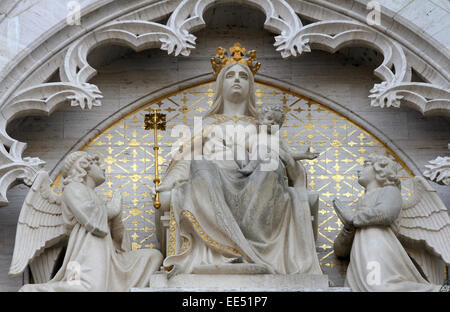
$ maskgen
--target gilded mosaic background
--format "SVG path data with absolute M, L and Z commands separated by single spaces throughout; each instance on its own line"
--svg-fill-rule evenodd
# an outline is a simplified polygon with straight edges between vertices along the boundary
M 310 145 L 313 151 L 320 152 L 320 157 L 312 161 L 302 161 L 308 172 L 309 189 L 320 194 L 319 225 L 319 233 L 316 245 L 322 269 L 337 285 L 342 284 L 347 263 L 337 260 L 333 253 L 333 241 L 342 225 L 334 212 L 331 202 L 334 197 L 354 204 L 362 194 L 363 190 L 357 183 L 356 171 L 366 157 L 375 153 L 396 156 L 375 137 L 354 123 L 330 109 L 305 97 L 287 92 L 275 87 L 256 83 L 256 95 L 258 108 L 265 102 L 283 103 L 287 119 L 281 132 L 293 149 L 304 150 Z M 154 213 L 150 192 L 153 185 L 154 162 L 153 149 L 153 132 L 144 130 L 144 116 L 150 108 L 159 107 L 167 116 L 167 131 L 159 132 L 160 152 L 160 171 L 164 173 L 170 160 L 171 145 L 178 139 L 170 137 L 170 131 L 176 125 L 182 123 L 193 128 L 193 118 L 204 114 L 212 103 L 215 90 L 215 83 L 211 82 L 187 89 L 148 104 L 144 106 L 115 123 L 86 145 L 84 150 L 99 155 L 106 170 L 107 180 L 98 190 L 99 195 L 106 199 L 112 196 L 113 192 L 120 191 L 124 200 L 123 220 L 132 240 L 133 249 L 159 247 L 154 230 L 155 226 Z M 412 174 L 404 165 L 401 172 L 403 196 L 410 196 Z M 61 188 L 60 177 L 55 182 L 56 190 Z

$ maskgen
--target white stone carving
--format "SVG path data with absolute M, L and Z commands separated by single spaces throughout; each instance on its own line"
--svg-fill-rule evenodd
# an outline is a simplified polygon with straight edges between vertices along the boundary
M 110 43 L 118 43 L 127 45 L 137 51 L 158 47 L 170 54 L 187 56 L 195 46 L 195 36 L 189 33 L 205 25 L 202 17 L 204 10 L 215 2 L 210 0 L 206 1 L 193 1 L 187 0 L 180 3 L 173 13 L 167 25 L 141 20 L 120 20 L 111 22 L 92 31 L 72 44 L 68 49 L 60 68 L 60 74 L 62 82 L 40 84 L 18 92 L 2 106 L 2 112 L 5 119 L 2 130 L 6 129 L 6 124 L 16 116 L 38 111 L 50 114 L 62 103 L 70 101 L 71 105 L 90 109 L 94 106 L 100 106 L 102 96 L 98 87 L 87 82 L 98 72 L 87 63 L 87 57 L 90 51 L 96 47 Z M 280 34 L 276 40 L 280 45 L 289 41 L 301 24 L 299 18 L 286 2 L 282 0 L 272 1 L 257 1 L 251 0 L 249 4 L 256 6 L 264 11 L 269 18 L 266 21 L 266 28 Z M 21 159 L 22 153 L 18 153 L 15 158 L 9 157 L 7 161 L 3 162 L 3 177 L 0 184 L 0 194 L 4 194 L 0 201 L 0 205 L 7 205 L 6 194 L 7 190 L 18 177 L 22 177 L 26 171 L 29 180 L 34 180 L 35 165 Z M 10 138 L 5 134 L 1 141 L 7 141 L 10 147 L 16 141 Z M 9 172 L 7 168 L 15 167 L 15 171 Z
M 184 0 L 174 9 L 174 4 L 159 4 L 149 3 L 148 8 L 156 5 L 162 16 L 173 11 L 167 25 L 147 21 L 145 15 L 140 15 L 137 7 L 118 19 L 101 26 L 95 25 L 82 37 L 69 45 L 61 45 L 56 48 L 61 51 L 67 50 L 62 62 L 57 59 L 39 61 L 39 68 L 34 68 L 32 64 L 36 64 L 36 60 L 30 56 L 27 65 L 21 70 L 19 65 L 14 70 L 15 74 L 2 80 L 2 90 L 6 91 L 2 96 L 1 111 L 3 118 L 0 124 L 0 140 L 7 148 L 0 150 L 6 162 L 1 163 L 3 167 L 23 166 L 24 172 L 34 172 L 26 169 L 29 162 L 22 159 L 20 151 L 11 156 L 10 151 L 25 145 L 8 137 L 5 131 L 7 123 L 14 117 L 38 111 L 50 114 L 60 104 L 68 100 L 74 106 L 79 106 L 83 109 L 101 105 L 101 92 L 96 86 L 87 82 L 97 73 L 87 62 L 87 56 L 91 50 L 103 44 L 114 43 L 124 44 L 138 51 L 150 48 L 159 47 L 170 54 L 187 56 L 195 46 L 195 37 L 192 33 L 206 25 L 202 17 L 206 9 L 219 2 L 214 0 Z M 375 48 L 383 53 L 385 62 L 374 71 L 376 75 L 384 81 L 372 88 L 370 97 L 372 106 L 383 107 L 396 107 L 406 105 L 418 110 L 425 115 L 450 115 L 450 103 L 449 84 L 445 69 L 439 68 L 436 61 L 424 55 L 405 54 L 404 41 L 400 44 L 384 34 L 393 34 L 395 30 L 389 30 L 383 33 L 361 22 L 354 21 L 359 15 L 352 17 L 342 15 L 341 9 L 319 1 L 249 0 L 237 1 L 255 7 L 266 15 L 265 28 L 275 33 L 275 47 L 282 57 L 297 56 L 312 49 L 323 49 L 332 53 L 349 44 L 358 45 L 362 44 Z M 62 82 L 48 83 L 37 82 L 38 75 L 26 83 L 26 78 L 18 74 L 22 72 L 39 72 L 40 68 L 53 67 L 58 63 Z M 430 83 L 411 83 L 411 69 L 412 65 Z M 296 13 L 310 17 L 317 22 L 304 26 Z M 9 186 L 6 178 L 0 186 L 0 193 L 5 194 Z M 43 44 L 42 49 L 48 51 L 52 49 Z M 49 55 L 41 51 L 36 55 Z M 415 46 L 408 46 L 409 50 L 414 50 Z M 425 49 L 424 43 L 420 42 L 421 48 Z M 150 14 L 155 19 L 155 13 Z M 341 15 L 343 20 L 337 20 Z M 0 206 L 5 203 L 0 200 Z
M 102 98 L 98 89 L 95 85 L 86 83 L 80 85 L 68 83 L 47 83 L 26 89 L 10 100 L 2 107 L 2 119 L 0 133 L 0 139 L 3 144 L 0 147 L 0 207 L 9 204 L 6 195 L 9 188 L 21 181 L 27 185 L 31 186 L 38 171 L 43 167 L 45 163 L 39 159 L 29 157 L 22 159 L 22 154 L 26 146 L 26 144 L 10 138 L 6 131 L 6 126 L 8 122 L 16 117 L 22 116 L 31 113 L 37 113 L 50 115 L 59 105 L 69 100 L 72 106 L 80 106 L 82 109 L 100 105 L 100 98 Z M 9 151 L 6 150 L 5 146 L 9 146 Z
M 86 94 L 93 99 L 98 91 L 94 86 L 85 84 L 97 73 L 95 69 L 91 67 L 87 61 L 88 54 L 94 48 L 107 43 L 118 43 L 127 45 L 137 51 L 158 47 L 170 54 L 188 56 L 191 49 L 195 48 L 196 37 L 190 33 L 205 26 L 202 16 L 207 7 L 216 2 L 212 0 L 204 0 L 198 1 L 184 0 L 174 11 L 166 25 L 142 20 L 125 20 L 115 21 L 99 28 L 75 42 L 69 48 L 64 58 L 64 62 L 60 68 L 61 77 L 62 81 L 85 87 Z M 247 0 L 248 3 L 261 9 L 267 16 L 265 24 L 266 28 L 281 35 L 275 37 L 277 49 L 285 57 L 289 56 L 296 43 L 290 43 L 295 39 L 296 31 L 302 27 L 301 21 L 289 5 L 283 0 L 271 1 L 267 0 L 263 1 Z M 78 98 L 71 97 L 73 105 L 83 106 Z
M 278 107 L 266 108 L 258 121 L 266 126 L 257 130 L 255 126 L 257 114 L 254 97 L 254 77 L 248 65 L 240 63 L 230 63 L 223 67 L 216 80 L 217 92 L 214 101 L 202 122 L 202 128 L 183 144 L 178 153 L 174 153 L 171 167 L 156 190 L 160 192 L 161 210 L 171 207 L 177 226 L 174 253 L 164 259 L 163 266 L 170 270 L 169 278 L 182 273 L 209 274 L 213 272 L 239 274 L 292 274 L 297 273 L 322 274 L 315 251 L 313 226 L 306 183 L 306 169 L 294 159 L 312 159 L 318 156 L 313 153 L 296 153 L 290 150 L 287 144 L 280 143 L 279 127 L 283 122 L 284 117 Z M 198 154 L 191 147 L 191 141 L 204 147 Z M 200 191 L 207 186 L 211 196 L 200 196 Z M 286 164 L 285 171 L 278 170 L 281 161 Z M 246 135 L 238 135 L 236 131 L 248 133 L 249 140 L 245 140 Z M 236 184 L 236 176 L 240 178 L 241 184 Z M 266 194 L 263 199 L 255 199 L 262 194 Z M 285 260 L 295 257 L 295 263 Z M 265 152 L 261 152 L 260 146 L 264 146 Z M 275 121 L 277 131 L 272 128 Z M 269 123 L 272 129 L 266 129 Z M 270 143 L 266 138 L 270 135 Z M 273 237 L 277 237 L 275 245 Z
M 295 48 L 299 43 L 295 42 L 295 37 L 298 30 L 302 28 L 302 23 L 289 4 L 283 0 L 258 0 L 248 0 L 244 2 L 261 10 L 267 16 L 263 27 L 279 35 L 275 36 L 277 51 L 280 51 L 283 57 L 289 57 L 293 52 L 295 56 Z M 179 37 L 185 37 L 186 40 L 192 36 L 190 33 L 204 27 L 205 23 L 202 17 L 207 8 L 217 2 L 213 0 L 184 0 L 173 13 L 169 19 L 168 26 L 179 34 Z
M 151 48 L 159 47 L 170 54 L 187 56 L 194 47 L 195 41 L 195 36 L 181 33 L 177 30 L 171 28 L 167 26 L 152 22 L 144 21 L 115 21 L 99 28 L 71 45 L 66 54 L 63 63 L 60 68 L 61 77 L 62 81 L 71 83 L 83 86 L 97 73 L 95 69 L 91 67 L 87 61 L 87 57 L 90 51 L 96 47 L 110 43 L 118 43 L 123 44 L 132 48 L 136 51 L 140 51 Z M 98 92 L 98 89 L 91 87 L 94 92 Z M 92 92 L 90 89 L 86 91 Z
M 248 0 L 247 3 L 260 9 L 266 14 L 265 28 L 280 35 L 276 36 L 274 45 L 283 58 L 300 55 L 305 52 L 311 52 L 311 48 L 321 49 L 333 53 L 341 48 L 350 44 L 361 44 L 375 48 L 383 53 L 384 61 L 373 73 L 385 81 L 374 86 L 370 91 L 371 106 L 378 107 L 400 107 L 401 102 L 425 115 L 450 115 L 450 93 L 446 87 L 427 83 L 411 83 L 411 67 L 403 49 L 398 43 L 377 31 L 373 28 L 359 22 L 343 20 L 321 21 L 304 26 L 291 7 L 284 1 L 256 1 Z M 176 30 L 181 37 L 190 38 L 190 32 L 203 27 L 205 23 L 202 17 L 205 10 L 216 1 L 210 0 L 184 0 L 174 12 L 169 20 L 168 25 L 171 29 Z
M 83 109 L 101 105 L 100 100 L 102 97 L 96 85 L 86 83 L 82 84 L 74 84 L 63 82 L 62 83 L 56 82 L 54 83 L 47 83 L 26 89 L 6 103 L 3 108 L 2 111 L 4 118 L 8 121 L 13 119 L 18 114 L 24 115 L 30 112 L 36 112 L 38 111 L 50 115 L 58 106 L 66 101 L 70 101 L 72 106 L 79 106 Z
M 174 291 L 218 291 L 222 292 L 245 291 L 263 292 L 268 291 L 286 291 L 290 292 L 303 291 L 350 291 L 350 288 L 342 288 L 330 287 L 327 275 L 297 274 L 279 275 L 275 274 L 219 274 L 217 272 L 210 274 L 182 274 L 169 278 L 166 272 L 154 274 L 150 277 L 150 288 L 132 289 L 131 291 L 141 292 L 152 291 L 152 292 L 159 291 L 163 292 Z M 232 264 L 238 267 L 239 264 Z
M 400 107 L 401 103 L 403 103 L 407 106 L 422 113 L 425 116 L 440 116 L 445 115 L 450 116 L 450 93 L 448 89 L 438 87 L 432 84 L 424 83 L 404 82 L 396 83 L 394 82 L 390 83 L 384 82 L 374 86 L 369 97 L 371 98 L 371 106 L 384 108 L 385 107 Z
M 30 264 L 36 283 L 23 286 L 20 291 L 127 291 L 132 287 L 146 287 L 151 274 L 158 269 L 162 261 L 162 254 L 154 249 L 131 251 L 131 244 L 124 230 L 121 217 L 122 202 L 119 194 L 114 194 L 111 201 L 105 205 L 93 190 L 105 181 L 104 171 L 100 167 L 98 158 L 81 151 L 70 153 L 66 158 L 63 171 L 65 185 L 61 197 L 50 189 L 51 181 L 46 171 L 40 171 L 24 202 L 19 218 L 14 251 L 9 276 L 18 276 Z M 67 246 L 61 268 L 56 267 L 59 254 L 64 245 Z M 57 270 L 56 276 L 51 274 Z
M 31 186 L 34 180 L 36 174 L 46 163 L 35 157 L 28 157 L 22 158 L 22 154 L 26 147 L 26 144 L 13 139 L 6 133 L 6 129 L 0 129 L 0 140 L 2 144 L 0 144 L 0 207 L 8 204 L 7 196 L 7 191 L 13 186 L 21 182 L 27 185 Z M 7 124 L 5 120 L 1 120 L 0 124 Z M 4 147 L 9 146 L 8 150 Z
M 421 177 L 414 177 L 414 192 L 411 199 L 403 201 L 400 191 L 401 184 L 397 174 L 397 163 L 382 154 L 369 157 L 363 168 L 358 171 L 358 181 L 366 190 L 354 209 L 336 199 L 332 201 L 336 211 L 344 226 L 334 243 L 334 249 L 338 257 L 350 257 L 350 263 L 347 270 L 346 281 L 353 291 L 438 291 L 443 281 L 443 274 L 444 262 L 448 264 L 450 260 L 450 219 L 446 208 L 434 189 Z M 425 275 L 425 280 L 409 256 L 415 260 Z M 392 282 L 394 275 L 396 281 Z
M 446 207 L 437 194 L 435 189 L 422 177 L 416 176 L 414 179 L 414 186 L 413 195 L 410 199 L 403 201 L 402 208 L 397 224 L 398 230 L 397 235 L 411 248 L 424 249 L 436 256 L 440 257 L 444 261 L 450 264 L 450 245 L 447 243 L 450 238 L 450 220 Z
M 423 172 L 424 176 L 433 181 L 440 184 L 445 185 L 450 185 L 450 157 L 439 157 L 439 155 L 436 159 L 429 161 L 430 165 L 424 165 L 427 169 Z
M 332 53 L 351 43 L 357 43 L 373 47 L 381 51 L 384 56 L 384 61 L 374 72 L 376 76 L 384 80 L 381 84 L 377 84 L 370 90 L 371 106 L 378 107 L 400 107 L 401 102 L 425 115 L 450 115 L 450 92 L 446 88 L 427 83 L 411 83 L 411 69 L 402 47 L 391 39 L 378 33 L 372 28 L 357 22 L 340 20 L 342 21 L 335 21 L 317 22 L 300 28 L 288 45 L 283 45 L 282 57 L 300 55 L 304 52 L 310 52 L 312 47 Z
M 15 117 L 37 112 L 50 114 L 60 105 L 67 101 L 73 106 L 79 106 L 83 109 L 90 109 L 94 106 L 101 106 L 101 93 L 97 86 L 88 82 L 96 73 L 95 69 L 90 66 L 87 61 L 88 53 L 97 46 L 108 43 L 120 43 L 128 45 L 138 51 L 159 46 L 170 54 L 181 55 L 189 55 L 189 50 L 194 46 L 195 36 L 186 36 L 179 39 L 176 32 L 172 31 L 168 26 L 146 21 L 116 21 L 99 28 L 75 42 L 70 46 L 60 67 L 61 82 L 40 84 L 20 91 L 3 105 L 1 112 L 5 120 L 1 124 L 2 128 L 0 134 L 2 140 L 8 147 L 17 142 L 20 146 L 24 144 L 8 137 L 5 130 L 7 123 Z M 21 151 L 13 157 L 9 157 L 4 147 L 5 161 L 1 162 L 3 175 L 0 184 L 0 194 L 4 194 L 0 200 L 0 205 L 7 205 L 6 193 L 16 179 L 21 178 L 25 173 L 29 180 L 33 180 L 37 171 L 29 168 L 37 168 L 35 162 L 30 163 L 21 159 Z M 43 164 L 42 160 L 36 163 Z
M 26 157 L 22 160 L 18 159 L 9 158 L 5 160 L 5 156 L 10 156 L 10 154 L 5 151 L 3 145 L 0 145 L 0 148 L 2 160 L 0 167 L 0 206 L 4 206 L 8 204 L 8 202 L 6 194 L 9 188 L 10 188 L 21 181 L 25 184 L 31 186 L 35 177 L 37 172 L 43 167 L 45 163 L 38 158 L 34 158 Z

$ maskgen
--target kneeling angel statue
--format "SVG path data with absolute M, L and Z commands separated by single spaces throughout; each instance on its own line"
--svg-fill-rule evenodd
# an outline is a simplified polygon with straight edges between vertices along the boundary
M 20 213 L 12 262 L 9 274 L 12 277 L 19 275 L 30 265 L 32 277 L 36 284 L 26 284 L 18 291 L 128 291 L 133 287 L 147 287 L 150 275 L 160 267 L 163 257 L 157 249 L 143 249 L 130 252 L 130 242 L 125 233 L 121 217 L 121 194 L 115 193 L 111 201 L 106 205 L 93 190 L 105 181 L 104 171 L 100 167 L 99 158 L 82 151 L 76 151 L 67 156 L 63 167 L 64 187 L 61 197 L 51 189 L 51 183 L 47 172 L 43 171 L 39 172 L 26 198 Z
M 400 180 L 397 174 L 397 164 L 390 158 L 380 155 L 374 155 L 365 161 L 363 169 L 358 172 L 358 183 L 365 188 L 365 192 L 357 204 L 355 210 L 336 199 L 333 202 L 337 214 L 344 226 L 333 244 L 336 256 L 342 258 L 351 257 L 346 276 L 346 284 L 354 291 L 371 291 L 380 292 L 403 291 L 439 291 L 444 279 L 444 265 L 450 263 L 450 221 L 447 210 L 433 188 L 421 177 L 415 177 L 413 197 L 403 201 L 400 190 Z

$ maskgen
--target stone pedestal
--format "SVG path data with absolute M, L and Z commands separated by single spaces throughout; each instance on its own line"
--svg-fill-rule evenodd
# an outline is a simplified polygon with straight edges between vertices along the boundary
M 264 274 L 180 274 L 168 279 L 166 272 L 159 272 L 152 275 L 150 279 L 150 288 L 134 288 L 130 291 L 151 292 L 173 292 L 182 291 L 195 292 L 222 291 L 231 292 L 235 291 L 240 292 L 258 292 L 271 291 L 276 292 L 285 291 L 296 292 L 319 291 L 349 291 L 349 288 L 333 287 L 329 287 L 328 278 L 326 275 L 318 275 L 298 274 L 286 275 Z

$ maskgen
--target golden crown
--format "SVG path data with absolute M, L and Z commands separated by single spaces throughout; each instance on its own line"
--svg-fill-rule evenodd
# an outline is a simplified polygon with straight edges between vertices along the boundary
M 248 58 L 244 59 L 246 53 L 246 49 L 242 47 L 238 41 L 234 46 L 229 49 L 229 54 L 232 57 L 227 57 L 227 52 L 225 48 L 219 47 L 217 48 L 217 52 L 215 57 L 211 58 L 211 62 L 216 78 L 219 73 L 223 67 L 231 63 L 242 63 L 247 65 L 250 69 L 254 76 L 261 66 L 261 65 L 256 59 L 256 51 L 252 50 L 248 52 Z

